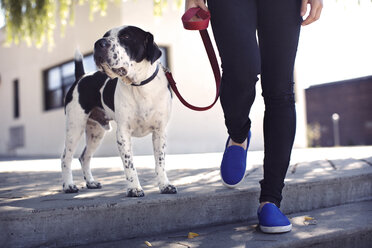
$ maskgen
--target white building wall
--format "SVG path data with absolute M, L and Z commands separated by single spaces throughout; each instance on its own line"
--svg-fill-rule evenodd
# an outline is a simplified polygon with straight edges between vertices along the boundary
M 16 155 L 34 155 L 59 156 L 63 148 L 64 132 L 64 113 L 63 109 L 44 111 L 44 105 L 42 71 L 53 66 L 73 58 L 74 49 L 78 46 L 83 53 L 92 52 L 94 42 L 112 27 L 124 25 L 135 25 L 154 34 L 155 42 L 159 45 L 168 47 L 169 64 L 180 91 L 190 102 L 196 105 L 206 105 L 213 101 L 215 92 L 214 78 L 203 46 L 197 31 L 184 31 L 180 18 L 182 10 L 175 10 L 170 0 L 170 5 L 161 18 L 153 16 L 151 0 L 127 1 L 120 6 L 110 4 L 106 18 L 96 15 L 93 22 L 88 21 L 89 8 L 85 6 L 77 6 L 75 26 L 66 28 L 66 34 L 64 38 L 60 38 L 58 30 L 55 36 L 56 47 L 49 53 L 46 47 L 39 49 L 27 47 L 23 44 L 8 48 L 0 47 L 0 72 L 1 76 L 0 93 L 0 155 L 10 155 L 6 145 L 10 141 L 9 130 L 10 126 L 25 125 L 25 147 L 16 150 Z M 174 97 L 172 115 L 168 130 L 168 153 L 194 153 L 223 151 L 227 135 L 224 125 L 223 114 L 219 102 L 211 110 L 204 112 L 195 112 L 184 107 L 178 100 Z M 264 108 L 259 83 L 257 83 L 257 97 L 251 113 L 253 135 L 250 148 L 254 150 L 263 149 L 262 122 Z M 108 156 L 117 154 L 114 130 L 108 134 L 96 154 L 100 156 Z M 13 119 L 13 101 L 12 84 L 14 79 L 19 79 L 20 87 L 20 119 Z M 151 136 L 139 139 L 134 139 L 134 154 L 152 154 Z M 296 140 L 295 146 L 303 146 L 302 138 Z M 4 29 L 0 31 L 0 41 L 4 36 Z M 304 137 L 304 133 L 297 133 L 297 137 Z M 304 125 L 301 118 L 297 125 Z M 298 111 L 304 111 L 301 106 Z M 83 148 L 81 144 L 78 153 Z M 299 113 L 300 118 L 305 115 Z M 211 37 L 213 31 L 209 30 Z
M 64 110 L 61 108 L 56 110 L 44 111 L 44 89 L 42 72 L 46 69 L 69 60 L 73 58 L 75 48 L 79 46 L 83 54 L 84 53 L 92 52 L 94 41 L 114 25 L 121 25 L 120 8 L 113 6 L 108 7 L 111 14 L 104 18 L 96 15 L 93 23 L 88 21 L 89 9 L 87 6 L 77 6 L 75 26 L 66 28 L 65 37 L 61 38 L 59 30 L 55 31 L 55 46 L 53 50 L 49 52 L 46 45 L 40 49 L 32 47 L 28 47 L 23 43 L 9 47 L 0 46 L 0 73 L 1 77 L 0 92 L 0 112 L 2 113 L 0 124 L 0 154 L 5 155 L 33 155 L 60 156 L 63 147 L 64 133 Z M 23 125 L 25 128 L 25 146 L 14 151 L 8 151 L 8 145 L 11 138 L 9 136 L 9 127 Z M 19 79 L 20 103 L 20 116 L 17 120 L 13 118 L 13 80 Z M 4 28 L 0 35 L 0 42 L 4 42 Z

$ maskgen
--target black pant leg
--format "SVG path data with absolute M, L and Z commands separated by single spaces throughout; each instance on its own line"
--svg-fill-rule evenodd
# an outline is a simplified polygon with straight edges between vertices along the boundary
M 257 12 L 256 1 L 248 0 L 236 0 L 232 1 L 220 0 L 208 0 L 208 7 L 211 12 L 211 22 L 214 35 L 221 59 L 222 63 L 222 82 L 220 92 L 220 100 L 224 112 L 225 122 L 229 135 L 235 142 L 242 143 L 246 138 L 251 125 L 249 117 L 249 113 L 255 97 L 255 86 L 260 67 L 259 51 L 256 38 Z
M 293 71 L 302 20 L 300 14 L 301 0 L 258 0 L 258 34 L 260 47 L 261 61 L 261 81 L 265 105 L 264 128 L 264 141 L 265 147 L 264 170 L 264 178 L 261 182 L 261 189 L 260 202 L 269 201 L 274 203 L 279 206 L 282 199 L 282 190 L 284 186 L 284 180 L 289 165 L 290 157 L 295 135 L 296 123 L 295 102 L 293 84 Z

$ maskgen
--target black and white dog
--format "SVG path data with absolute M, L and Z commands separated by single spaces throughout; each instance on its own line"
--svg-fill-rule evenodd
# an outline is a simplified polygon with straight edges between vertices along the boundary
M 61 160 L 63 187 L 64 193 L 77 193 L 78 189 L 72 179 L 71 162 L 79 140 L 85 131 L 86 145 L 84 150 L 79 158 L 87 188 L 92 189 L 101 188 L 101 184 L 93 179 L 90 167 L 90 159 L 104 137 L 105 131 L 110 130 L 110 121 L 114 120 L 117 124 L 117 144 L 128 184 L 127 195 L 131 197 L 137 197 L 144 196 L 144 192 L 139 182 L 136 169 L 133 164 L 131 137 L 142 137 L 152 132 L 155 163 L 155 171 L 160 192 L 166 194 L 178 193 L 175 187 L 169 183 L 165 170 L 166 127 L 170 116 L 172 95 L 163 68 L 158 59 L 162 54 L 155 42 L 152 34 L 133 26 L 125 26 L 110 30 L 94 44 L 94 57 L 97 67 L 101 70 L 89 75 L 85 75 L 82 59 L 82 55 L 78 52 L 75 56 L 75 73 L 76 81 L 67 93 L 65 101 L 66 123 L 66 133 L 65 148 Z

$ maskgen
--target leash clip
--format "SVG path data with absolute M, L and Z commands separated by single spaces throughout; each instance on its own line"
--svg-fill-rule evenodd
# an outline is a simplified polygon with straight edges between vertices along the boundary
M 167 67 L 166 67 L 162 64 L 161 63 L 162 68 L 165 73 L 171 73 L 170 69 Z

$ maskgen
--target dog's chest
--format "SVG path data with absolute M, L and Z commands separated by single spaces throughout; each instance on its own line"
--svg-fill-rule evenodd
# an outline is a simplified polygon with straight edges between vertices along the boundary
M 144 136 L 151 132 L 164 129 L 169 119 L 170 105 L 171 98 L 169 92 L 156 88 L 152 89 L 143 87 L 121 87 L 119 86 L 115 95 L 115 118 L 118 125 L 123 125 L 122 127 L 128 130 L 133 136 L 140 137 Z

